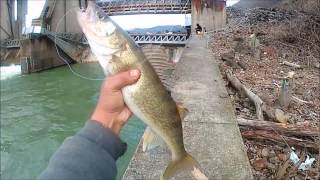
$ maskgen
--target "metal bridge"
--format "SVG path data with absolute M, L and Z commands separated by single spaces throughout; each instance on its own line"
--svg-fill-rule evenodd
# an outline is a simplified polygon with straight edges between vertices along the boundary
M 167 44 L 174 45 L 185 45 L 187 41 L 188 37 L 187 33 L 159 33 L 147 34 L 129 33 L 129 34 L 134 41 L 138 44 L 162 44 L 169 45 Z M 73 44 L 77 44 L 88 45 L 87 39 L 86 38 L 83 34 L 65 33 L 55 33 L 48 31 L 46 33 L 40 34 L 38 35 L 45 35 L 49 37 L 53 42 L 55 38 L 57 38 L 57 42 L 64 41 L 66 41 Z M 8 40 L 1 43 L 1 47 L 8 48 L 19 48 L 20 46 L 20 41 L 19 39 L 15 39 L 13 40 Z
M 191 0 L 113 0 L 109 1 L 97 1 L 97 5 L 101 7 L 105 13 L 111 16 L 114 15 L 121 15 L 144 14 L 184 14 L 191 13 Z
M 181 45 L 185 45 L 187 41 L 187 33 L 174 33 L 170 34 L 166 33 L 159 33 L 155 34 L 130 34 L 130 35 L 137 44 L 168 44 Z
M 1 47 L 6 48 L 15 48 L 20 47 L 20 40 L 18 39 L 15 39 L 11 40 L 7 40 L 3 42 L 0 43 Z

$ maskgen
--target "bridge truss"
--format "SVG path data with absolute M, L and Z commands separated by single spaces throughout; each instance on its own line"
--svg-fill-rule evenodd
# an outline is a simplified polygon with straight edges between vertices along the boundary
M 164 44 L 181 45 L 185 45 L 187 41 L 187 34 L 185 33 L 177 33 L 167 34 L 162 33 L 158 34 L 130 34 L 130 35 L 137 44 Z
M 188 38 L 187 33 L 159 33 L 147 34 L 129 33 L 130 37 L 138 44 L 155 44 L 176 45 L 185 45 L 187 41 Z M 54 41 L 54 38 L 57 38 L 58 41 L 66 41 L 75 44 L 89 45 L 88 44 L 86 37 L 82 34 L 66 33 L 55 33 L 47 31 L 46 33 L 40 34 L 33 34 L 38 36 L 45 35 L 47 36 Z M 1 43 L 1 47 L 6 48 L 19 48 L 20 46 L 20 41 L 19 39 L 15 39 L 13 40 L 9 40 L 2 42 Z
M 114 0 L 110 1 L 97 1 L 97 5 L 101 7 L 105 13 L 111 16 L 114 15 L 120 15 L 143 14 L 184 14 L 191 13 L 191 0 Z

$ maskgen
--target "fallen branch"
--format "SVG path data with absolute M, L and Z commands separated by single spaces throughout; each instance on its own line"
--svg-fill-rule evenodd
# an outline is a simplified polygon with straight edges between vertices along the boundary
M 316 143 L 312 141 L 304 139 L 303 140 L 298 138 L 283 136 L 280 135 L 276 133 L 270 131 L 260 130 L 254 130 L 256 131 L 250 130 L 246 130 L 248 131 L 241 132 L 241 134 L 244 138 L 251 139 L 256 139 L 274 141 L 272 142 L 280 143 L 285 145 L 288 144 L 289 146 L 293 146 L 297 147 L 306 148 L 316 152 L 319 152 L 319 145 Z
M 234 76 L 230 70 L 226 70 L 227 79 L 231 82 L 232 86 L 237 89 L 240 93 L 241 95 L 245 95 L 247 97 L 255 104 L 256 110 L 256 114 L 258 119 L 260 120 L 264 120 L 262 108 L 263 102 L 259 97 L 247 88 Z
M 308 126 L 300 125 L 287 124 L 271 122 L 270 121 L 266 121 L 250 120 L 242 118 L 237 118 L 237 121 L 240 126 L 252 127 L 252 128 L 264 130 L 274 130 L 278 132 L 281 132 L 281 134 L 298 136 L 300 137 L 304 136 L 315 137 L 320 136 L 320 129 Z
M 296 68 L 301 68 L 301 66 L 297 64 L 286 61 L 283 61 L 283 64 L 289 66 Z
M 297 97 L 293 96 L 292 95 L 293 100 L 294 100 L 299 103 L 312 104 L 314 103 L 306 101 L 305 101 Z
M 237 69 L 241 68 L 245 70 L 246 70 L 246 68 L 244 64 L 244 63 L 241 62 L 236 60 L 235 57 L 235 53 L 232 51 L 229 52 L 221 55 L 221 60 L 225 61 L 227 65 Z

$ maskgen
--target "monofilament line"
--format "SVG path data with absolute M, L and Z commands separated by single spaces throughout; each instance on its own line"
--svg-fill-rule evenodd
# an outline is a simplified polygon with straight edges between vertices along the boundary
M 59 52 L 57 45 L 57 31 L 60 24 L 63 18 L 64 20 L 65 16 L 69 14 L 72 10 L 77 9 L 79 8 L 76 7 L 74 8 L 72 8 L 67 11 L 59 20 L 57 24 L 57 25 L 54 36 L 54 43 L 56 51 L 59 57 L 63 62 L 67 64 L 68 67 L 72 74 L 74 74 L 74 75 L 79 77 L 83 79 L 94 81 L 102 81 L 105 79 L 103 78 L 95 78 L 87 77 L 81 74 L 76 72 L 77 71 L 74 71 L 69 62 L 62 57 Z

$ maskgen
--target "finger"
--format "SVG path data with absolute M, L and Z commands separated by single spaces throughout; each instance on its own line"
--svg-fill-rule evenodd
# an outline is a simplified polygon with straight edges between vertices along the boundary
M 131 70 L 123 72 L 122 72 L 113 76 L 108 79 L 107 80 L 106 85 L 109 89 L 114 90 L 119 90 L 124 87 L 128 85 L 132 84 L 136 82 L 140 76 L 140 74 L 139 70 L 133 69 L 135 70 Z
M 121 113 L 120 113 L 118 117 L 120 119 L 118 119 L 121 125 L 123 125 L 127 122 L 130 117 L 131 117 L 132 113 L 128 108 L 129 107 L 124 107 L 124 108 Z
M 116 133 L 116 134 L 120 134 L 119 133 L 121 129 L 125 124 L 131 116 L 132 114 L 132 113 L 126 106 L 120 114 L 119 114 L 118 118 L 118 122 L 115 126 L 114 129 Z

